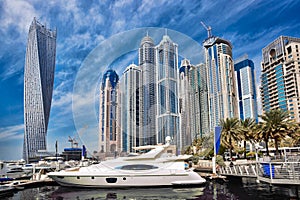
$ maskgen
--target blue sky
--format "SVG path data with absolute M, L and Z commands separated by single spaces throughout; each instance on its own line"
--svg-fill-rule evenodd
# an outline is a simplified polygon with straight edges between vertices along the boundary
M 29 26 L 34 17 L 51 28 L 57 28 L 57 50 L 55 80 L 52 106 L 47 139 L 48 149 L 54 152 L 54 142 L 58 139 L 60 151 L 70 145 L 67 141 L 69 135 L 73 137 L 80 137 L 75 133 L 81 129 L 82 136 L 88 138 L 86 130 L 82 129 L 83 125 L 76 126 L 74 122 L 74 106 L 71 101 L 77 98 L 73 93 L 77 75 L 91 53 L 106 41 L 110 41 L 111 37 L 124 32 L 140 28 L 144 31 L 145 27 L 166 28 L 176 32 L 184 34 L 201 45 L 202 41 L 206 38 L 207 33 L 200 23 L 201 20 L 212 27 L 212 34 L 231 41 L 233 45 L 233 55 L 234 59 L 246 54 L 254 61 L 258 80 L 260 73 L 261 49 L 281 35 L 300 37 L 300 18 L 298 13 L 300 8 L 300 1 L 288 0 L 283 1 L 279 0 L 274 1 L 244 0 L 237 1 L 185 0 L 180 1 L 176 0 L 146 0 L 142 1 L 136 0 L 113 1 L 53 0 L 45 1 L 33 0 L 29 1 L 23 0 L 1 0 L 0 5 L 0 132 L 0 160 L 13 159 L 20 159 L 22 155 L 23 134 L 24 130 L 23 121 L 23 78 L 27 37 Z M 136 54 L 132 52 L 113 64 L 113 68 L 120 73 L 125 66 L 135 60 Z M 99 66 L 100 75 L 109 66 Z M 86 104 L 89 99 L 81 99 L 80 103 Z M 90 145 L 90 150 L 96 150 L 93 145 Z M 155 39 L 156 44 L 160 41 Z M 142 39 L 136 38 L 138 42 Z

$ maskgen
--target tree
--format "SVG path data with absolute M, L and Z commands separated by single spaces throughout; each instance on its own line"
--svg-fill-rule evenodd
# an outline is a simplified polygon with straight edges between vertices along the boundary
M 290 139 L 290 146 L 299 146 L 300 144 L 300 123 L 292 123 L 290 126 L 289 134 L 288 135 Z
M 290 116 L 288 112 L 281 109 L 274 109 L 267 112 L 260 116 L 261 117 L 263 121 L 259 123 L 259 131 L 258 135 L 260 139 L 263 139 L 266 144 L 267 155 L 269 155 L 269 151 L 268 146 L 269 139 L 273 139 L 275 144 L 276 151 L 276 155 L 280 154 L 279 153 L 278 150 L 278 146 L 281 140 L 285 138 L 289 133 L 291 129 L 293 123 L 292 122 L 289 118 Z
M 220 124 L 222 128 L 221 135 L 221 141 L 225 147 L 230 149 L 230 157 L 232 160 L 232 152 L 234 147 L 234 143 L 235 143 L 240 140 L 239 129 L 239 120 L 236 118 L 228 118 L 224 120 L 222 119 L 221 118 Z
M 256 124 L 255 120 L 250 118 L 246 118 L 245 120 L 240 120 L 239 124 L 240 126 L 239 131 L 241 134 L 242 138 L 244 142 L 244 157 L 245 159 L 247 155 L 246 152 L 246 142 L 254 139 L 254 133 L 253 135 L 255 128 Z

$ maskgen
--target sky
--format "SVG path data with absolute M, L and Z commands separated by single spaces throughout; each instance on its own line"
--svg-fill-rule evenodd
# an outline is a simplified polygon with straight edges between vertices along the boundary
M 155 45 L 159 43 L 166 29 L 168 34 L 174 42 L 179 44 L 183 41 L 188 41 L 188 44 L 197 47 L 194 53 L 190 52 L 191 48 L 183 47 L 179 53 L 184 57 L 193 60 L 193 64 L 204 62 L 201 47 L 203 41 L 207 36 L 207 32 L 200 22 L 212 27 L 212 34 L 230 41 L 233 46 L 233 58 L 237 59 L 245 54 L 255 63 L 257 86 L 259 85 L 261 54 L 262 48 L 266 46 L 281 35 L 296 37 L 300 38 L 300 18 L 298 13 L 300 8 L 300 1 L 288 0 L 275 0 L 271 1 L 259 0 L 222 0 L 218 1 L 204 0 L 126 0 L 113 1 L 109 0 L 50 0 L 46 1 L 34 0 L 1 0 L 0 5 L 0 146 L 0 160 L 21 159 L 24 130 L 23 103 L 23 84 L 26 46 L 29 27 L 34 17 L 43 24 L 52 29 L 57 29 L 56 65 L 52 104 L 47 136 L 48 151 L 54 151 L 55 143 L 57 139 L 60 153 L 65 147 L 69 147 L 68 136 L 74 137 L 86 144 L 90 151 L 97 150 L 97 141 L 94 124 L 90 125 L 82 122 L 83 116 L 88 122 L 89 118 L 84 109 L 86 105 L 93 108 L 91 112 L 93 116 L 97 115 L 97 88 L 103 72 L 109 68 L 115 69 L 120 76 L 127 65 L 133 62 L 136 64 L 136 49 L 143 36 L 148 32 L 154 39 Z M 196 53 L 201 55 L 196 59 L 188 58 Z M 88 88 L 90 79 L 92 86 Z

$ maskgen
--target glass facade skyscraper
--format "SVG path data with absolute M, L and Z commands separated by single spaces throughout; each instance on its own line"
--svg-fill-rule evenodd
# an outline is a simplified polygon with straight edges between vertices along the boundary
M 208 99 L 209 111 L 210 131 L 214 131 L 215 126 L 219 125 L 221 119 L 231 118 L 234 117 L 238 117 L 236 89 L 236 84 L 234 72 L 234 67 L 232 57 L 232 47 L 230 42 L 226 40 L 222 39 L 218 37 L 211 36 L 205 40 L 203 44 L 205 48 L 206 62 L 206 68 L 208 88 Z
M 189 60 L 185 59 L 181 61 L 181 66 L 179 70 L 179 108 L 181 120 L 181 136 L 180 138 L 181 150 L 190 145 L 195 138 L 201 138 L 205 134 L 209 132 L 208 104 L 207 95 L 207 89 L 205 68 L 205 64 L 199 64 L 195 66 L 190 64 Z
M 111 153 L 115 153 L 118 149 L 119 144 L 117 138 L 117 108 L 118 104 L 117 103 L 117 99 L 119 83 L 119 77 L 114 70 L 108 69 L 104 74 L 102 80 L 100 91 L 100 95 L 99 118 L 99 152 L 108 154 Z
M 142 40 L 139 49 L 139 66 L 141 70 L 142 88 L 142 114 L 141 119 L 142 131 L 141 144 L 146 145 L 156 145 L 156 83 L 155 70 L 156 72 L 155 63 L 155 49 L 154 42 L 150 36 L 146 35 Z
M 262 53 L 263 59 L 262 63 L 261 86 L 260 91 L 262 100 L 262 104 L 263 112 L 278 108 L 289 111 L 292 119 L 294 119 L 298 122 L 300 122 L 300 109 L 299 105 L 300 97 L 300 58 L 299 54 L 300 48 L 300 38 L 296 38 L 284 36 L 280 36 L 264 48 L 263 47 Z
M 47 150 L 46 138 L 50 112 L 52 98 L 55 66 L 56 50 L 56 30 L 54 31 L 48 29 L 34 18 L 30 26 L 29 30 L 26 53 L 26 57 L 24 73 L 24 127 L 25 125 L 24 134 L 23 155 L 24 161 L 29 162 L 35 159 L 39 150 Z
M 179 110 L 181 123 L 180 140 L 180 146 L 178 147 L 181 151 L 185 150 L 186 147 L 192 144 L 192 141 L 194 137 L 192 136 L 191 127 L 191 122 L 192 118 L 191 113 L 192 112 L 191 108 L 191 104 L 195 104 L 192 101 L 191 97 L 192 93 L 192 89 L 190 83 L 190 70 L 192 66 L 190 64 L 189 60 L 185 59 L 181 61 L 181 65 L 179 71 Z M 200 123 L 197 124 L 200 126 Z
M 191 102 L 192 102 L 190 106 L 192 119 L 191 122 L 192 133 L 193 133 L 192 137 L 195 138 L 203 137 L 205 134 L 209 133 L 209 124 L 208 105 L 208 101 L 207 80 L 206 73 L 204 64 L 199 64 L 197 65 L 192 67 L 190 71 L 190 77 L 189 81 L 192 89 L 191 98 Z
M 130 64 L 123 73 L 120 83 L 120 88 L 121 102 L 120 107 L 121 113 L 120 112 L 121 118 L 119 123 L 121 127 L 121 131 L 122 151 L 125 152 L 133 152 L 133 147 L 143 145 L 144 140 L 144 136 L 142 133 L 143 128 L 142 125 L 142 95 L 141 97 L 142 92 L 142 88 L 141 69 L 134 64 Z
M 155 47 L 156 57 L 156 64 L 157 96 L 157 143 L 165 143 L 166 136 L 171 136 L 173 143 L 179 146 L 180 140 L 179 136 L 180 134 L 180 126 L 178 104 L 178 45 L 171 40 L 168 35 L 164 35 L 160 43 Z
M 239 61 L 234 65 L 236 77 L 237 84 L 237 88 L 239 111 L 239 118 L 243 120 L 247 118 L 251 118 L 256 120 L 258 123 L 257 106 L 256 90 L 255 85 L 254 64 L 251 60 L 250 60 L 246 58 Z

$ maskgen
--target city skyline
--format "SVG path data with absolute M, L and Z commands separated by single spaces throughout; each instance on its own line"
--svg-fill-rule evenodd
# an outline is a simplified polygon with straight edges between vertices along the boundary
M 149 2 L 119 1 L 108 3 L 102 3 L 94 1 L 88 3 L 77 1 L 68 1 L 44 3 L 38 3 L 34 1 L 2 1 L 0 5 L 1 37 L 0 57 L 1 61 L 0 80 L 0 91 L 6 98 L 1 98 L 0 135 L 0 142 L 1 150 L 0 159 L 20 159 L 22 154 L 22 147 L 24 130 L 23 117 L 23 80 L 27 34 L 30 23 L 34 17 L 51 28 L 57 27 L 58 32 L 57 41 L 57 57 L 52 108 L 50 116 L 47 147 L 54 152 L 55 139 L 59 141 L 60 150 L 69 145 L 67 141 L 68 136 L 76 133 L 72 112 L 72 105 L 74 80 L 78 71 L 86 56 L 99 44 L 117 33 L 143 27 L 163 27 L 181 32 L 197 41 L 200 45 L 207 36 L 206 30 L 201 26 L 200 21 L 204 21 L 208 25 L 212 27 L 212 33 L 230 41 L 233 45 L 233 58 L 235 59 L 246 53 L 249 55 L 249 59 L 253 60 L 258 81 L 260 76 L 262 56 L 262 49 L 281 35 L 296 37 L 300 37 L 298 30 L 300 25 L 297 15 L 300 3 L 296 1 L 278 1 L 277 3 L 260 1 L 218 2 L 203 1 L 167 2 Z M 136 55 L 132 56 L 128 55 L 121 63 L 116 62 L 112 67 L 119 73 L 123 70 L 116 66 L 126 66 L 134 60 Z M 104 69 L 109 66 L 98 66 Z M 137 38 L 138 43 L 142 38 Z

